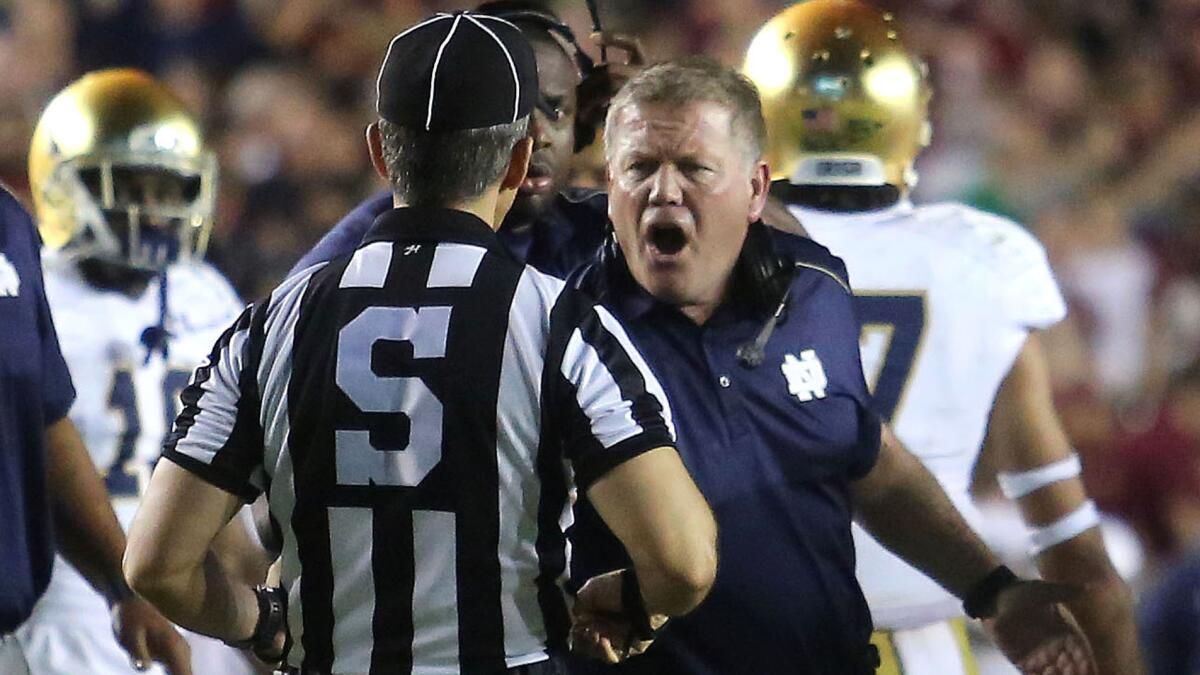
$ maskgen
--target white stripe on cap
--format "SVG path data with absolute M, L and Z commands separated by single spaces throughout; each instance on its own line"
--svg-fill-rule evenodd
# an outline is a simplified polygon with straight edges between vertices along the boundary
M 521 30 L 517 25 L 501 17 L 488 14 L 472 13 L 473 16 L 479 19 L 488 19 L 497 21 L 519 31 Z
M 452 38 L 463 15 L 459 14 L 454 17 L 454 21 L 450 30 L 440 45 L 433 64 L 430 82 L 427 116 L 425 127 L 426 132 L 430 130 L 432 120 L 434 105 L 435 88 L 437 73 L 441 58 L 446 47 Z
M 384 57 L 383 64 L 388 62 L 392 49 L 398 40 L 402 38 L 406 35 L 420 28 L 441 20 L 451 18 L 452 15 L 445 13 L 438 13 L 433 17 L 425 20 L 411 27 L 396 35 L 391 41 Z M 379 76 L 377 76 L 376 89 L 376 100 L 378 101 L 381 97 L 381 83 L 384 70 L 381 65 Z
M 519 105 L 520 99 L 520 84 L 514 61 L 508 49 L 495 33 L 484 25 L 472 15 L 466 14 L 467 18 L 490 36 L 500 47 L 508 61 L 513 79 L 515 92 L 513 106 L 513 114 L 511 122 L 516 122 L 518 118 Z M 483 18 L 495 18 L 484 15 Z M 506 24 L 512 25 L 505 21 Z

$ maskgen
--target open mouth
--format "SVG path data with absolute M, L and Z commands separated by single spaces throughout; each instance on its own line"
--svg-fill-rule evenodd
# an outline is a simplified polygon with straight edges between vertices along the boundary
M 537 192 L 541 192 L 549 189 L 553 180 L 549 166 L 536 162 L 530 164 L 527 172 L 526 177 L 521 186 L 522 190 Z
M 668 223 L 652 224 L 647 234 L 647 240 L 654 252 L 661 255 L 672 256 L 682 251 L 687 242 L 687 236 L 681 227 Z

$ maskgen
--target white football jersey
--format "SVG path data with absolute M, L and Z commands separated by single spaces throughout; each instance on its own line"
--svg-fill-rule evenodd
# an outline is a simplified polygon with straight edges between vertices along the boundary
M 135 513 L 137 501 L 148 480 L 152 462 L 159 458 L 164 438 L 179 411 L 179 395 L 197 365 L 207 356 L 218 336 L 241 312 L 244 307 L 225 278 L 207 263 L 176 264 L 169 269 L 166 329 L 170 335 L 166 360 L 159 348 L 150 353 L 141 338 L 146 329 L 159 324 L 159 281 L 155 278 L 138 297 L 98 289 L 85 282 L 72 261 L 49 251 L 43 257 L 46 294 L 62 350 L 78 395 L 69 413 L 105 482 L 121 525 L 127 529 Z M 69 615 L 73 621 L 90 618 L 109 623 L 107 605 L 72 567 L 57 558 L 49 588 L 34 610 L 33 620 L 52 620 Z
M 864 213 L 841 213 L 789 207 L 812 237 L 846 262 L 861 324 L 862 367 L 881 413 L 890 418 L 894 432 L 931 471 L 970 524 L 980 522 L 968 491 L 995 395 L 1031 330 L 1045 328 L 1063 319 L 1067 310 L 1040 243 L 1016 223 L 960 204 L 947 203 L 916 207 L 905 199 L 892 207 Z M 903 629 L 960 614 L 960 603 L 928 578 L 892 555 L 855 525 L 859 578 L 878 628 Z

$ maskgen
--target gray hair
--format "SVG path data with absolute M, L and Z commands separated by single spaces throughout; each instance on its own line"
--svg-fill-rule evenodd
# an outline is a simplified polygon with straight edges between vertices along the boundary
M 431 132 L 398 125 L 381 119 L 378 123 L 382 142 L 382 154 L 394 193 L 405 203 L 412 206 L 445 206 L 478 197 L 500 178 L 508 165 L 514 146 L 528 135 L 529 116 L 513 122 L 481 128 L 443 132 Z
M 622 109 L 628 105 L 646 103 L 679 106 L 702 102 L 711 102 L 721 105 L 732 113 L 731 132 L 741 137 L 745 142 L 751 160 L 758 160 L 765 150 L 767 133 L 758 90 L 749 79 L 737 71 L 706 57 L 689 56 L 652 65 L 639 73 L 627 82 L 613 98 L 607 115 L 604 133 L 607 158 L 611 146 L 610 141 L 617 117 Z

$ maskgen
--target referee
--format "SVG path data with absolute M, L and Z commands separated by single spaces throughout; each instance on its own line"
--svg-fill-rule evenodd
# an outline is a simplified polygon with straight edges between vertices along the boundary
M 700 602 L 715 575 L 715 529 L 710 511 L 674 451 L 670 411 L 660 386 L 613 317 L 560 282 L 512 260 L 494 234 L 524 177 L 532 147 L 526 128 L 537 91 L 535 56 L 518 29 L 502 19 L 469 13 L 441 13 L 393 38 L 378 79 L 378 114 L 367 138 L 373 164 L 392 184 L 396 208 L 379 217 L 357 251 L 293 276 L 227 330 L 182 396 L 185 405 L 133 526 L 125 567 L 132 586 L 180 625 L 244 646 L 299 673 L 557 673 L 552 655 L 565 648 L 570 620 L 560 582 L 566 571 L 570 493 L 582 489 L 631 554 L 632 570 L 620 576 L 620 604 L 580 592 L 575 616 L 604 618 L 579 636 L 602 636 L 614 620 L 646 632 L 650 616 L 683 614 Z M 241 587 L 205 554 L 211 540 L 239 507 L 265 491 L 282 538 L 282 589 Z

